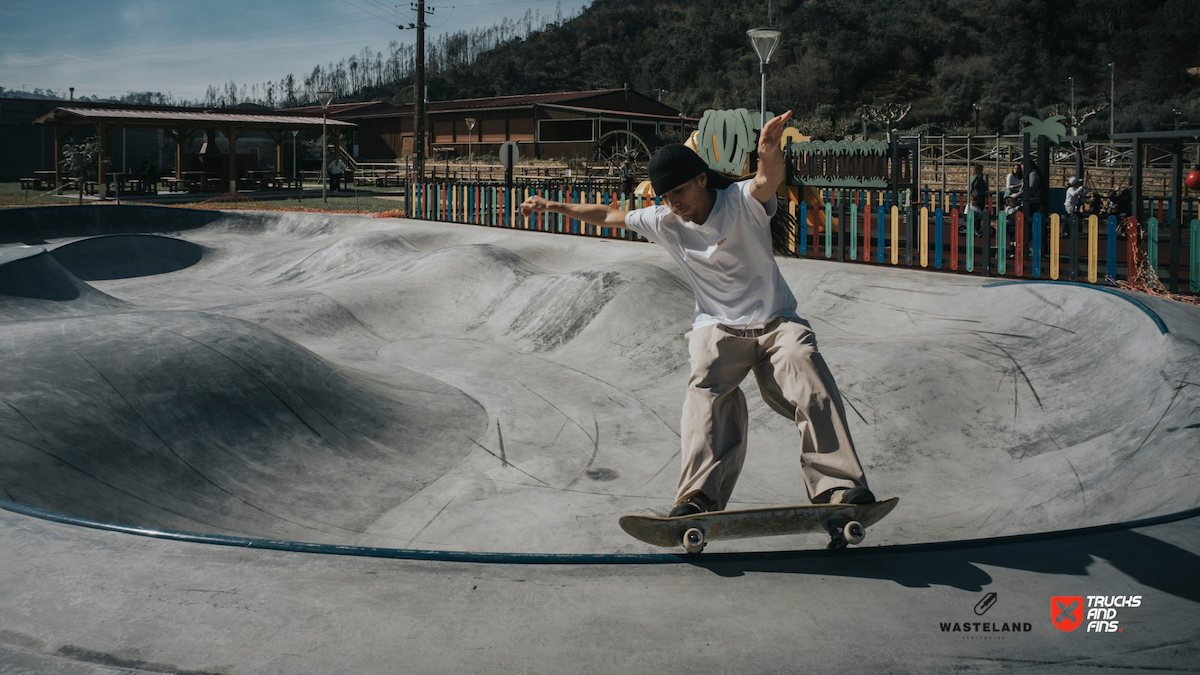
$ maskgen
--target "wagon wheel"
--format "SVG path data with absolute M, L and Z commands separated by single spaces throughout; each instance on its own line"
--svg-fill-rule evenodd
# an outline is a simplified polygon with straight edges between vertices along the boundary
M 605 172 L 611 175 L 616 174 L 620 165 L 628 157 L 634 164 L 647 161 L 650 157 L 650 149 L 638 135 L 625 130 L 613 130 L 602 135 L 594 144 L 589 160 L 589 174 L 593 170 Z

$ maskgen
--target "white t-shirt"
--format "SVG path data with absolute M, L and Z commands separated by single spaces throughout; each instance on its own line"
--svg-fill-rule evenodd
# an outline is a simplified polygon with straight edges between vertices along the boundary
M 752 181 L 746 180 L 717 191 L 713 209 L 703 226 L 685 221 L 662 205 L 632 211 L 626 214 L 626 226 L 665 248 L 681 267 L 695 294 L 693 329 L 720 323 L 739 328 L 760 328 L 778 316 L 796 318 L 796 300 L 779 270 L 771 246 L 770 221 L 778 205 L 774 197 L 766 204 L 759 203 L 749 192 Z

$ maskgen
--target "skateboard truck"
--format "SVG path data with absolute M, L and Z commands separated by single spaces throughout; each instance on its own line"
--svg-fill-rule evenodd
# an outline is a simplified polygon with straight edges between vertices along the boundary
M 832 539 L 826 548 L 833 550 L 843 549 L 848 545 L 858 545 L 865 537 L 865 528 L 861 523 L 855 520 L 849 521 L 835 521 L 827 524 L 826 528 Z

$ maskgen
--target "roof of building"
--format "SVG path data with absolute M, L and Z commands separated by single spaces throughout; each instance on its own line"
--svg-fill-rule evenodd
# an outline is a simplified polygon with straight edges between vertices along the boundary
M 292 114 L 282 114 L 273 110 L 261 112 L 231 112 L 227 109 L 213 110 L 181 109 L 105 108 L 63 106 L 59 107 L 35 120 L 35 124 L 58 125 L 73 122 L 83 123 L 105 121 L 124 126 L 136 126 L 159 127 L 175 122 L 200 128 L 204 126 L 232 124 L 249 128 L 296 128 L 319 127 L 324 122 L 320 116 L 303 116 Z M 329 126 L 354 127 L 353 123 L 331 119 L 325 121 Z
M 636 91 L 622 88 L 527 94 L 459 99 L 428 102 L 427 113 L 464 112 L 520 108 L 538 105 L 590 113 L 616 113 L 628 116 L 678 120 L 678 111 L 667 114 L 660 114 L 591 106 L 570 106 L 565 104 L 616 94 L 631 95 L 673 111 L 669 106 L 657 102 Z M 375 101 L 358 103 L 336 104 L 329 106 L 329 115 L 342 119 L 373 119 L 412 115 L 415 107 L 412 103 L 396 104 Z M 306 106 L 286 110 L 297 113 L 309 113 L 319 111 L 320 106 Z

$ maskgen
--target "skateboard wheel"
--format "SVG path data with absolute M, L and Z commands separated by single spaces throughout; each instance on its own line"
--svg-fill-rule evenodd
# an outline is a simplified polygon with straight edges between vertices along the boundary
M 857 545 L 865 538 L 865 528 L 857 521 L 851 521 L 843 527 L 843 536 L 847 544 Z
M 684 534 L 684 546 L 686 551 L 693 554 L 702 552 L 706 544 L 704 532 L 697 528 L 689 528 Z

